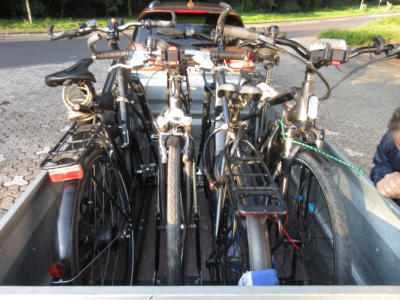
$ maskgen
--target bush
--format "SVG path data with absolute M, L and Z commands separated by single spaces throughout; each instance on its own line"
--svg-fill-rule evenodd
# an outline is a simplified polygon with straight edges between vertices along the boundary
M 296 0 L 292 0 L 284 3 L 280 10 L 280 11 L 285 12 L 297 12 L 302 10 L 302 8 L 298 5 Z

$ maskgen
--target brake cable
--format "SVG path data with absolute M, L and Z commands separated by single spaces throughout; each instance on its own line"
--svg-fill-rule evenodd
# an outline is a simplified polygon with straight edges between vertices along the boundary
M 351 76 L 356 73 L 360 70 L 366 67 L 371 64 L 381 61 L 387 60 L 399 55 L 400 55 L 400 51 L 398 51 L 396 52 L 391 54 L 377 59 L 372 59 L 368 62 L 360 66 L 359 66 L 351 71 L 340 80 L 332 86 L 331 90 L 332 90 L 338 86 L 345 80 L 347 79 Z
M 319 97 L 320 102 L 321 102 L 328 99 L 330 97 L 332 88 L 330 86 L 327 80 L 326 79 L 318 69 L 316 69 L 314 65 L 310 62 L 306 61 L 291 53 L 285 49 L 281 48 L 279 48 L 280 51 L 294 59 L 304 64 L 314 72 L 316 73 L 321 80 L 325 85 L 327 89 L 327 91 L 320 99 Z

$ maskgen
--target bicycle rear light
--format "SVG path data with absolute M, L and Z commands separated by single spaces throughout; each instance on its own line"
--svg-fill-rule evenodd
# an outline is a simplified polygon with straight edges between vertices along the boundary
M 54 263 L 56 264 L 52 264 L 49 269 L 49 273 L 55 278 L 59 279 L 65 276 L 66 274 L 66 268 L 64 264 L 60 263 Z
M 80 165 L 73 165 L 73 166 L 58 168 L 49 170 L 49 175 L 51 182 L 62 182 L 64 181 L 83 178 L 84 173 Z

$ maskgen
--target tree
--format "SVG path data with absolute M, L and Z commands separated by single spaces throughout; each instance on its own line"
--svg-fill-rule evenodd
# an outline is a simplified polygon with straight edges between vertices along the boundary
M 30 7 L 29 0 L 26 0 L 26 7 L 27 11 L 30 24 L 32 24 L 32 17 Z

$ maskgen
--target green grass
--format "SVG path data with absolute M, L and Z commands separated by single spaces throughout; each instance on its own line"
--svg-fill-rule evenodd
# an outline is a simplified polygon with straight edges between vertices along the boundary
M 372 14 L 381 13 L 387 12 L 384 6 L 380 7 L 376 6 L 372 6 L 365 11 L 360 11 L 359 7 L 349 7 L 330 9 L 330 8 L 318 10 L 311 12 L 285 13 L 274 14 L 252 13 L 242 13 L 241 16 L 244 23 L 274 22 L 283 21 L 299 20 L 318 19 L 338 17 L 342 17 L 351 16 Z M 400 11 L 400 5 L 392 6 L 391 12 Z
M 392 16 L 354 28 L 350 30 L 345 30 L 331 29 L 323 32 L 319 34 L 319 38 L 335 38 L 342 39 L 346 40 L 347 44 L 352 45 L 365 45 L 369 44 L 372 40 L 372 38 L 379 35 L 384 39 L 393 43 L 400 43 L 400 16 Z
M 56 31 L 61 30 L 77 28 L 78 24 L 81 22 L 87 23 L 87 19 L 59 19 L 48 18 L 44 19 L 34 19 L 31 25 L 28 20 L 14 19 L 0 19 L 0 31 L 25 32 L 46 31 L 49 25 L 52 24 L 54 25 Z M 96 25 L 107 26 L 107 19 L 103 18 L 97 19 L 96 17 Z M 134 21 L 138 18 L 130 18 L 128 19 L 124 19 L 125 22 Z
M 349 7 L 330 9 L 324 9 L 308 12 L 270 14 L 264 13 L 242 13 L 241 15 L 244 23 L 276 22 L 281 21 L 306 20 L 311 19 L 318 19 L 350 16 L 372 14 L 386 12 L 384 5 L 380 8 L 376 6 L 372 6 L 363 12 L 359 10 L 359 7 Z M 46 31 L 50 23 L 55 25 L 55 30 L 62 30 L 76 28 L 80 22 L 86 22 L 88 19 L 57 19 L 47 18 L 45 19 L 35 19 L 32 25 L 27 20 L 21 19 L 0 19 L 0 31 L 13 32 L 23 32 Z M 95 19 L 99 25 L 105 26 L 108 23 L 106 18 Z M 392 11 L 400 11 L 400 4 L 392 7 Z M 127 22 L 136 20 L 136 17 L 127 19 L 123 19 Z

